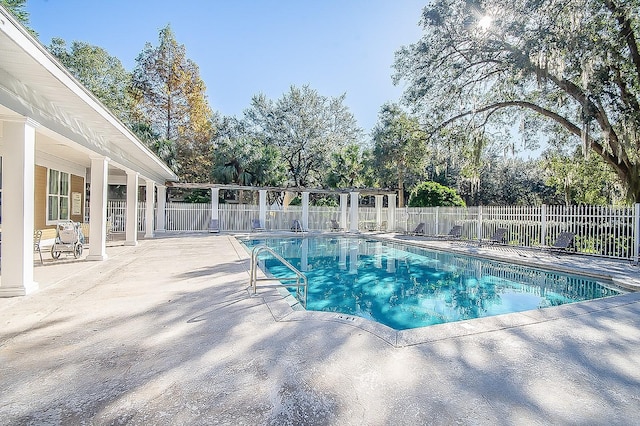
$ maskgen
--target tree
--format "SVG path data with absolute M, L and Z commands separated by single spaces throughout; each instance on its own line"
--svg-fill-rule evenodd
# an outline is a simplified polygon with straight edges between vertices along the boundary
M 398 105 L 390 104 L 384 104 L 379 115 L 379 120 L 373 130 L 374 155 L 378 170 L 384 175 L 393 176 L 399 192 L 399 207 L 404 207 L 404 187 L 407 176 L 411 173 L 424 174 L 426 147 L 426 136 L 417 120 L 406 113 Z
M 343 103 L 345 95 L 334 98 L 328 98 L 320 95 L 307 85 L 300 88 L 294 86 L 277 101 L 268 100 L 262 93 L 253 97 L 250 108 L 245 111 L 245 121 L 254 137 L 266 145 L 271 145 L 277 148 L 288 169 L 288 177 L 290 185 L 298 187 L 320 186 L 324 180 L 324 176 L 329 166 L 331 154 L 350 144 L 358 143 L 361 131 L 357 126 L 354 116 Z
M 433 132 L 452 123 L 465 122 L 471 135 L 493 125 L 516 125 L 514 111 L 527 113 L 520 118 L 525 123 L 534 116 L 542 117 L 572 135 L 576 144 L 582 141 L 586 152 L 590 149 L 612 167 L 625 186 L 629 201 L 640 201 L 640 57 L 637 41 L 640 25 L 639 0 L 500 1 L 438 0 L 423 10 L 422 22 L 425 33 L 419 42 L 403 48 L 396 53 L 395 81 L 406 80 L 405 100 L 421 112 L 430 125 Z
M 156 48 L 148 42 L 136 60 L 137 64 L 132 75 L 132 91 L 136 104 L 136 116 L 138 121 L 148 123 L 152 129 L 160 135 L 160 139 L 174 142 L 176 146 L 176 167 L 180 177 L 185 180 L 195 182 L 208 181 L 211 170 L 211 159 L 213 155 L 213 146 L 211 142 L 214 131 L 213 125 L 215 118 L 208 104 L 205 93 L 206 88 L 200 77 L 198 66 L 186 57 L 186 48 L 178 43 L 168 25 L 159 32 L 159 44 Z
M 68 47 L 65 41 L 59 38 L 53 38 L 48 49 L 72 74 L 121 120 L 127 124 L 132 124 L 130 115 L 133 107 L 133 99 L 129 92 L 131 76 L 124 68 L 120 60 L 108 54 L 104 49 L 79 41 L 75 41 Z
M 435 182 L 430 181 L 426 181 L 415 186 L 410 193 L 409 203 L 409 207 L 425 207 L 448 206 L 465 206 L 464 202 L 454 189 L 447 187 Z
M 580 149 L 570 155 L 556 151 L 544 152 L 542 163 L 545 172 L 544 176 L 546 184 L 554 188 L 557 194 L 562 195 L 566 205 L 576 204 L 597 205 L 614 204 L 620 200 L 620 188 L 612 183 L 615 179 L 614 173 L 608 165 L 598 156 L 584 157 Z
M 10 13 L 14 15 L 20 23 L 24 25 L 33 35 L 37 35 L 32 29 L 28 27 L 29 23 L 29 13 L 25 10 L 26 6 L 26 0 L 0 0 L 0 5 L 7 9 Z
M 369 157 L 370 152 L 362 149 L 360 145 L 356 144 L 351 144 L 338 151 L 331 154 L 330 168 L 326 173 L 326 178 L 325 182 L 328 187 L 335 188 L 357 188 L 367 186 L 372 186 L 372 177 L 371 162 Z

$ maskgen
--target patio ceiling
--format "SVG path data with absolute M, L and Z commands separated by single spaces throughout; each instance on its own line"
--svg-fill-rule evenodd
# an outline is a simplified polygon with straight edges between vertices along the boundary
M 83 86 L 32 36 L 0 6 L 0 121 L 27 117 L 37 122 L 36 135 L 36 151 L 44 154 L 89 167 L 91 163 L 90 157 L 97 154 L 110 158 L 117 169 L 138 172 L 143 177 L 160 183 L 177 180 L 177 176 Z

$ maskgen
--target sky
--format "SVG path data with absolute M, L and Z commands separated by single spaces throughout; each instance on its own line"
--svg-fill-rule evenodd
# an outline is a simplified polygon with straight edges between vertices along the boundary
M 419 23 L 421 12 L 428 0 L 186 0 L 180 2 L 161 0 L 28 0 L 25 7 L 29 13 L 30 27 L 38 33 L 40 41 L 47 47 L 53 37 L 63 38 L 69 45 L 72 41 L 82 41 L 102 48 L 120 60 L 129 72 L 135 67 L 135 60 L 147 42 L 157 47 L 159 31 L 169 23 L 178 43 L 185 45 L 187 56 L 199 66 L 201 77 L 207 87 L 207 96 L 211 107 L 222 115 L 241 117 L 254 95 L 262 93 L 272 100 L 280 99 L 291 87 L 307 85 L 326 98 L 347 94 L 344 103 L 354 115 L 360 127 L 368 134 L 376 123 L 381 106 L 386 102 L 399 102 L 403 86 L 394 86 L 392 81 L 394 53 L 402 46 L 418 41 L 421 34 Z

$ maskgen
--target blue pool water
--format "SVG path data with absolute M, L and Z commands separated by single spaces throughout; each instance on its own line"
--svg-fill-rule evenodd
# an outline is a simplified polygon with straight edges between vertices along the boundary
M 248 239 L 241 241 L 249 251 L 256 245 L 264 244 L 273 249 L 306 275 L 309 285 L 306 308 L 310 310 L 336 312 L 368 318 L 398 330 L 536 309 L 621 294 L 622 290 L 590 278 L 529 268 L 508 263 L 435 251 L 412 246 L 355 237 L 330 237 Z M 274 277 L 291 276 L 290 272 L 266 252 L 260 257 L 264 271 Z

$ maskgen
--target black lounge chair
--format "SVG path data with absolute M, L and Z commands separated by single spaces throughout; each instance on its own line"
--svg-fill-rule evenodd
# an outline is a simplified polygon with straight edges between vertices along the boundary
M 493 244 L 506 244 L 506 233 L 508 232 L 507 228 L 497 228 L 494 234 L 488 239 L 483 239 L 479 241 L 481 245 L 486 243 Z
M 557 251 L 559 252 L 572 250 L 575 251 L 575 243 L 574 245 L 575 238 L 575 234 L 571 232 L 561 232 L 557 237 L 555 243 L 550 246 L 544 246 L 543 248 L 553 251 Z
M 251 227 L 252 225 L 252 231 L 265 231 L 265 228 L 261 226 L 260 220 L 258 219 L 253 219 L 252 222 Z
M 425 226 L 426 226 L 424 222 L 420 222 L 412 232 L 409 232 L 410 235 L 425 235 Z
M 298 219 L 294 219 L 291 226 L 291 231 L 296 232 L 301 232 L 303 231 L 302 226 L 299 220 Z
M 440 235 L 435 235 L 435 238 L 444 239 L 457 239 L 461 237 L 462 235 L 462 231 L 463 227 L 460 225 L 454 225 L 451 229 L 448 234 Z

